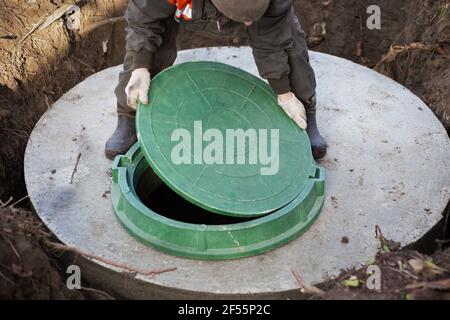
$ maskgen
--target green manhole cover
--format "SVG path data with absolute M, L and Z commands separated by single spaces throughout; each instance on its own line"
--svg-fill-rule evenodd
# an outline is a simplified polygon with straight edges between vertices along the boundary
M 211 212 L 234 217 L 256 217 L 265 215 L 286 206 L 299 196 L 311 177 L 315 177 L 317 167 L 312 157 L 309 141 L 306 132 L 297 127 L 278 105 L 275 94 L 267 84 L 253 75 L 228 65 L 212 62 L 189 62 L 172 67 L 159 74 L 151 83 L 149 105 L 140 105 L 137 114 L 137 126 L 139 141 L 149 164 L 157 175 L 173 190 L 187 200 Z
M 300 193 L 287 205 L 265 216 L 251 219 L 233 218 L 245 222 L 215 225 L 188 223 L 169 218 L 145 205 L 139 195 L 143 193 L 152 193 L 163 183 L 149 166 L 140 147 L 137 143 L 126 155 L 117 157 L 113 163 L 112 172 L 113 179 L 112 188 L 112 200 L 115 213 L 122 224 L 131 234 L 139 240 L 164 252 L 182 257 L 211 260 L 240 258 L 262 253 L 280 246 L 294 239 L 308 229 L 320 213 L 324 199 L 324 170 L 320 167 L 315 168 L 314 176 L 309 177 Z M 193 213 L 187 210 L 178 214 L 188 216 Z

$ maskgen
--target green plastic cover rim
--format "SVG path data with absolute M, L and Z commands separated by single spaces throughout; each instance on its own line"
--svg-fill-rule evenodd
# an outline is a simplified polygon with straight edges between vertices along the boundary
M 278 105 L 275 94 L 268 84 L 252 74 L 226 64 L 215 62 L 200 61 L 183 63 L 169 68 L 158 74 L 152 81 L 149 93 L 149 105 L 139 105 L 137 112 L 136 125 L 139 141 L 148 162 L 154 171 L 165 184 L 186 200 L 212 213 L 229 216 L 250 218 L 266 215 L 288 204 L 302 191 L 308 177 L 316 171 L 308 137 L 305 131 L 299 128 L 283 111 Z M 261 164 L 251 165 L 198 164 L 176 165 L 171 158 L 171 151 L 176 143 L 170 141 L 175 129 L 186 129 L 194 136 L 194 121 L 201 121 L 204 130 L 220 128 L 224 136 L 224 129 L 265 130 L 271 134 L 273 129 L 279 133 L 279 164 L 277 173 L 272 175 L 260 175 Z
M 290 203 L 284 207 L 270 214 L 246 222 L 224 225 L 200 225 L 181 222 L 162 216 L 145 206 L 138 197 L 135 187 L 140 176 L 150 168 L 140 147 L 137 142 L 126 155 L 117 157 L 113 163 L 112 170 L 112 198 L 114 211 L 119 221 L 131 235 L 140 241 L 165 253 L 186 258 L 209 260 L 235 259 L 260 254 L 281 246 L 296 238 L 308 229 L 319 215 L 324 202 L 324 169 L 316 166 L 315 175 L 310 177 L 300 194 Z M 153 178 L 160 180 L 155 174 Z

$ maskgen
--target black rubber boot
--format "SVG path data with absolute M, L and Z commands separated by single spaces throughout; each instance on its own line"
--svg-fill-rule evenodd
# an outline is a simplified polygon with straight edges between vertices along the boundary
M 322 158 L 326 155 L 328 146 L 326 141 L 321 135 L 317 126 L 316 113 L 316 96 L 314 96 L 304 103 L 307 113 L 307 133 L 309 137 L 311 145 L 313 157 L 317 160 Z
M 135 117 L 126 116 L 122 115 L 118 115 L 118 118 L 116 130 L 106 143 L 105 151 L 105 155 L 108 159 L 113 160 L 118 155 L 122 155 L 126 153 L 129 149 L 137 140 L 135 125 Z

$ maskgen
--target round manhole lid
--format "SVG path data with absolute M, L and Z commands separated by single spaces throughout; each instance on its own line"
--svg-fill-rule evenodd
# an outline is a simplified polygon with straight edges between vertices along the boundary
M 269 86 L 259 78 L 232 66 L 214 62 L 189 62 L 172 67 L 162 72 L 151 83 L 149 105 L 140 105 L 137 114 L 137 126 L 139 141 L 149 164 L 156 173 L 169 187 L 187 200 L 211 212 L 238 217 L 256 217 L 270 213 L 288 204 L 300 194 L 309 177 L 314 177 L 316 169 L 306 132 L 300 129 L 278 106 L 275 95 Z

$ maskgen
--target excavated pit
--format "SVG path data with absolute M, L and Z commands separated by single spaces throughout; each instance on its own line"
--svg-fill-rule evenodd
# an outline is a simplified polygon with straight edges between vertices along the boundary
M 139 243 L 126 232 L 115 218 L 108 193 L 112 177 L 107 173 L 112 163 L 103 157 L 104 142 L 114 129 L 115 121 L 113 88 L 120 67 L 108 69 L 92 76 L 65 94 L 41 119 L 33 132 L 26 152 L 25 169 L 28 190 L 36 212 L 47 225 L 64 243 L 95 256 L 101 256 L 118 265 L 130 265 L 134 270 L 178 268 L 151 278 L 142 275 L 129 280 L 127 288 L 114 287 L 115 291 L 126 297 L 152 297 L 156 294 L 166 297 L 294 297 L 298 292 L 290 270 L 297 270 L 309 283 L 317 283 L 329 276 L 339 275 L 340 270 L 359 266 L 378 251 L 378 241 L 374 236 L 374 228 L 379 225 L 385 237 L 407 246 L 421 238 L 440 220 L 449 197 L 450 153 L 448 137 L 442 125 L 422 101 L 401 85 L 370 70 L 340 58 L 311 52 L 311 60 L 318 77 L 318 104 L 320 109 L 319 122 L 330 145 L 329 154 L 319 163 L 327 169 L 326 198 L 323 210 L 317 221 L 301 236 L 287 245 L 259 256 L 229 261 L 198 261 L 173 257 Z M 249 48 L 206 48 L 179 52 L 178 62 L 197 60 L 221 61 L 257 73 Z M 123 276 L 118 269 L 97 261 L 100 266 L 95 273 L 96 277 L 102 275 L 104 283 L 115 283 L 114 279 Z M 349 239 L 348 243 L 340 242 L 343 237 Z M 76 165 L 77 169 L 71 180 Z
M 0 35 L 0 65 L 3 71 L 0 81 L 0 132 L 3 140 L 8 142 L 0 147 L 0 200 L 6 202 L 11 196 L 15 200 L 22 199 L 26 192 L 23 177 L 23 154 L 32 129 L 40 117 L 64 92 L 87 76 L 122 61 L 124 42 L 124 23 L 108 24 L 88 34 L 81 33 L 81 37 L 64 29 L 62 21 L 54 23 L 50 28 L 35 33 L 19 47 L 17 43 L 29 30 L 29 26 L 34 24 L 49 10 L 55 10 L 52 3 L 30 3 L 18 18 L 12 18 L 21 8 L 15 6 L 18 2 L 7 0 L 3 3 L 9 8 L 1 13 L 0 25 L 6 33 Z M 297 12 L 308 35 L 308 44 L 315 50 L 328 52 L 374 67 L 391 44 L 406 45 L 415 40 L 436 45 L 445 51 L 449 49 L 449 18 L 435 19 L 440 10 L 439 3 L 434 1 L 414 2 L 400 1 L 379 4 L 385 14 L 383 30 L 364 30 L 361 34 L 360 21 L 364 19 L 365 8 L 374 1 L 347 0 L 324 7 L 305 1 L 295 1 Z M 434 50 L 408 50 L 401 51 L 393 60 L 379 64 L 377 69 L 404 84 L 422 98 L 448 130 L 449 126 L 448 107 L 448 77 L 450 70 L 447 58 Z M 127 4 L 122 0 L 106 1 L 100 0 L 92 3 L 82 1 L 82 26 L 90 25 L 107 17 L 120 16 Z M 209 45 L 238 44 L 246 43 L 243 39 L 213 39 L 183 31 L 179 41 L 179 49 Z M 324 38 L 316 28 L 322 20 L 327 23 L 327 34 Z M 435 235 L 425 241 L 428 247 L 435 247 Z M 158 196 L 151 200 L 151 205 L 159 206 L 160 194 L 154 193 Z M 434 233 L 442 239 L 442 223 Z M 110 281 L 97 276 L 96 283 L 101 286 L 103 281 Z M 90 272 L 90 279 L 96 279 L 95 273 Z M 158 190 L 163 194 L 169 196 L 167 190 Z M 144 284 L 144 290 L 139 291 L 142 295 L 149 284 Z M 336 166 L 332 158 L 328 166 Z M 433 208 L 425 208 L 428 215 Z M 419 23 L 424 29 L 414 27 Z M 27 205 L 23 200 L 17 205 Z M 106 43 L 107 52 L 102 51 Z M 92 270 L 98 267 L 95 263 Z

